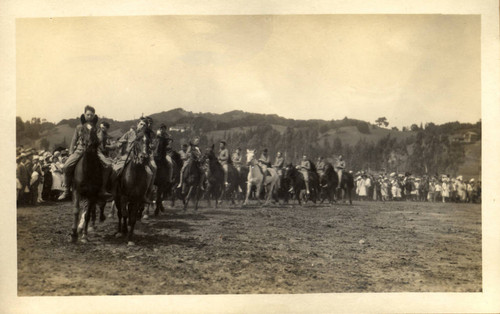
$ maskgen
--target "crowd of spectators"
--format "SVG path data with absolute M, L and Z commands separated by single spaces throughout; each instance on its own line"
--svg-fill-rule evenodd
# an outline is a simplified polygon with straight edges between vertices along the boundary
M 16 160 L 17 165 L 16 170 L 16 187 L 17 193 L 16 197 L 18 205 L 36 205 L 45 201 L 56 200 L 59 195 L 64 191 L 63 182 L 64 182 L 62 168 L 69 154 L 68 149 L 58 149 L 51 152 L 42 150 L 38 151 L 32 148 L 24 148 L 20 145 L 16 150 L 17 153 Z
M 469 203 L 481 203 L 481 181 L 473 178 L 466 180 L 460 175 L 456 177 L 451 177 L 450 175 L 420 176 L 415 176 L 408 172 L 399 174 L 394 172 L 389 174 L 383 173 L 376 174 L 359 171 L 354 174 L 355 182 L 355 192 L 358 200 L 388 201 L 399 201 L 403 200 L 412 201 L 444 202 Z

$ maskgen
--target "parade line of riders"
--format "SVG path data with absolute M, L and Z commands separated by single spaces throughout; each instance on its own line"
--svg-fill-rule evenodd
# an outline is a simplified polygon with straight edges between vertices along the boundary
M 403 174 L 381 172 L 377 174 L 360 171 L 355 173 L 348 171 L 354 176 L 357 199 L 381 201 L 400 200 L 480 203 L 481 197 L 481 182 L 474 179 L 464 180 L 462 175 L 452 179 L 449 175 L 416 177 L 407 172 Z M 54 193 L 60 193 L 58 200 L 66 200 L 69 195 L 74 168 L 84 151 L 85 145 L 82 136 L 83 124 L 76 127 L 69 149 L 55 151 L 51 153 L 47 151 L 38 151 L 17 147 L 17 157 L 16 182 L 18 203 L 33 205 L 54 198 Z M 105 189 L 112 173 L 120 173 L 124 166 L 134 141 L 141 136 L 147 138 L 151 144 L 152 153 L 146 168 L 148 176 L 148 188 L 143 201 L 150 203 L 157 166 L 155 160 L 165 159 L 170 163 L 174 162 L 169 156 L 173 140 L 169 135 L 165 124 L 161 124 L 156 133 L 152 129 L 153 120 L 148 117 L 142 117 L 134 128 L 130 128 L 115 144 L 110 142 L 107 132 L 110 126 L 107 122 L 100 123 L 98 134 L 100 144 L 98 156 L 104 169 L 100 194 L 103 198 L 111 196 Z M 227 186 L 228 164 L 232 163 L 238 171 L 245 164 L 241 149 L 237 148 L 231 155 L 225 141 L 220 141 L 218 159 L 224 170 L 224 179 Z M 305 154 L 297 167 L 303 175 L 307 194 L 309 194 L 309 177 L 311 171 L 316 171 L 321 178 L 328 164 L 323 157 L 319 157 L 315 166 Z M 190 158 L 200 160 L 202 153 L 199 147 L 199 137 L 194 137 L 189 144 L 183 144 L 179 154 L 183 162 L 181 173 L 182 174 Z M 263 149 L 258 161 L 266 174 L 267 167 L 274 167 L 278 174 L 282 176 L 285 165 L 285 157 L 279 151 L 273 163 L 267 149 Z M 335 160 L 334 167 L 340 179 L 347 165 L 340 154 Z M 84 120 L 97 122 L 94 108 L 86 105 L 83 116 Z M 118 154 L 113 159 L 109 156 L 113 150 L 118 150 Z M 182 176 L 177 188 L 182 187 Z M 339 179 L 338 189 L 341 183 Z

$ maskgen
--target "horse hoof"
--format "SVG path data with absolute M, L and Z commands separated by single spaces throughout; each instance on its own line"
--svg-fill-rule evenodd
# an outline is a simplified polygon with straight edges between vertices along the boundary
M 80 241 L 82 243 L 88 243 L 88 239 L 86 237 L 82 237 Z
M 120 238 L 124 235 L 123 234 L 119 232 L 115 234 L 115 238 Z
M 132 241 L 128 241 L 127 245 L 130 246 L 135 246 L 135 243 Z

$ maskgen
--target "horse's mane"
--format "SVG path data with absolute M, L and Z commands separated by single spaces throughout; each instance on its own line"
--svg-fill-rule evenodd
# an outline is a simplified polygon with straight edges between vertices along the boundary
M 317 170 L 315 163 L 311 160 L 309 160 L 311 166 L 311 170 L 312 172 L 316 172 Z
M 172 149 L 167 153 L 178 166 L 181 166 L 182 164 L 182 162 L 180 154 L 176 151 Z
M 87 148 L 88 149 L 95 150 L 99 144 L 99 142 L 97 136 L 97 131 L 96 127 L 98 119 L 98 115 L 94 115 L 93 119 L 90 121 L 86 121 L 83 113 L 80 117 L 80 121 L 82 126 L 81 131 L 82 129 L 82 134 L 83 138 L 82 139 L 83 143 Z M 93 127 L 93 131 L 92 132 L 87 128 L 84 126 L 88 123 Z
M 325 175 L 329 175 L 334 172 L 334 170 L 333 166 L 330 162 L 326 162 L 325 165 Z

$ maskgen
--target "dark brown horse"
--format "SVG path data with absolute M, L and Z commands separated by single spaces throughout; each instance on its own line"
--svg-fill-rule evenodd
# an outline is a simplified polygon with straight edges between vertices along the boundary
M 231 164 L 228 164 L 228 184 L 226 187 L 224 180 L 224 171 L 222 166 L 214 152 L 214 144 L 212 147 L 207 149 L 205 154 L 203 157 L 203 161 L 207 163 L 206 182 L 206 194 L 209 206 L 210 206 L 210 198 L 215 199 L 215 207 L 217 208 L 218 204 L 222 203 L 223 199 L 230 198 L 233 205 L 235 193 L 238 189 L 239 185 L 239 174 L 235 167 Z
M 336 189 L 336 199 L 343 199 L 348 198 L 350 204 L 352 205 L 352 192 L 354 188 L 354 178 L 352 174 L 346 171 L 345 170 L 342 174 L 342 180 L 340 185 L 340 189 Z M 338 179 L 338 175 L 336 175 L 337 177 Z
M 172 174 L 172 180 L 169 185 L 167 189 L 168 194 L 164 197 L 170 197 L 171 203 L 171 207 L 174 207 L 176 197 L 182 198 L 180 191 L 177 187 L 180 180 L 180 172 L 182 168 L 183 164 L 182 158 L 179 153 L 173 150 L 169 150 L 167 154 L 170 159 L 171 159 L 172 163 L 171 162 L 172 170 L 171 168 Z
M 338 176 L 333 167 L 331 163 L 327 162 L 325 165 L 325 169 L 323 174 L 319 175 L 320 193 L 320 201 L 323 202 L 326 198 L 331 203 L 335 202 L 335 194 L 338 184 Z
M 182 179 L 183 183 L 181 189 L 181 195 L 183 200 L 184 208 L 182 209 L 186 210 L 190 200 L 193 196 L 195 205 L 194 211 L 198 209 L 198 204 L 200 196 L 201 187 L 204 177 L 203 173 L 201 169 L 199 160 L 195 159 L 191 156 L 187 163 L 186 167 L 181 175 L 183 176 Z
M 301 171 L 291 164 L 290 164 L 285 167 L 284 171 L 284 175 L 287 180 L 289 180 L 290 184 L 293 188 L 297 201 L 301 206 L 302 202 L 301 191 L 306 188 L 305 183 L 304 177 Z M 309 183 L 310 195 L 305 197 L 303 200 L 307 202 L 310 198 L 315 204 L 319 194 L 319 181 L 318 176 L 316 172 L 310 171 L 309 174 Z
M 74 175 L 72 185 L 74 208 L 74 216 L 72 228 L 72 240 L 75 241 L 78 239 L 78 234 L 81 233 L 81 242 L 88 242 L 87 234 L 91 211 L 95 211 L 99 191 L 102 181 L 102 166 L 97 154 L 99 143 L 97 135 L 97 116 L 90 122 L 85 121 L 83 114 L 81 120 L 82 126 L 81 130 L 82 142 L 84 146 L 84 153 L 75 166 Z
M 141 216 L 144 209 L 144 197 L 147 187 L 147 175 L 146 168 L 150 158 L 150 153 L 148 148 L 149 144 L 142 136 L 138 136 L 134 142 L 131 151 L 130 151 L 122 171 L 119 175 L 116 183 L 117 185 L 113 192 L 114 199 L 117 210 L 118 222 L 118 231 L 116 236 L 121 238 L 122 234 L 127 234 L 128 245 L 134 245 L 133 238 L 133 234 L 136 222 Z
M 159 211 L 165 211 L 162 203 L 164 199 L 168 194 L 171 189 L 171 182 L 172 164 L 167 161 L 166 156 L 166 152 L 161 151 L 159 156 L 155 157 L 155 162 L 157 166 L 156 178 L 154 183 L 157 188 L 156 195 L 156 202 L 155 215 L 159 215 Z

